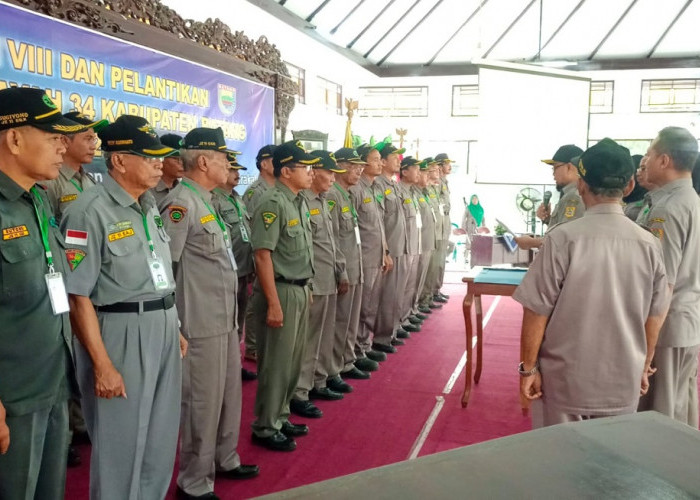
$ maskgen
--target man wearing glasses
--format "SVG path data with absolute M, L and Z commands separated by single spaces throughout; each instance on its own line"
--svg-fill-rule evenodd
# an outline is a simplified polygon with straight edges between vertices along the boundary
M 175 284 L 167 235 L 150 190 L 160 180 L 163 157 L 173 154 L 174 150 L 161 144 L 154 130 L 144 118 L 124 114 L 99 132 L 108 173 L 103 182 L 84 193 L 65 212 L 60 229 L 65 238 L 65 255 L 70 271 L 67 281 L 71 324 L 79 342 L 75 345 L 76 370 L 82 396 L 82 407 L 92 444 L 90 480 L 90 497 L 104 499 L 163 498 L 169 488 L 176 450 L 181 392 L 181 358 L 186 352 L 186 343 L 179 334 L 174 295 Z
M 585 207 L 578 191 L 578 181 L 579 177 L 576 165 L 579 156 L 583 153 L 582 149 L 572 144 L 568 144 L 560 147 L 551 159 L 542 160 L 543 163 L 550 165 L 557 190 L 561 193 L 559 201 L 552 212 L 548 204 L 541 204 L 537 210 L 537 216 L 543 223 L 548 225 L 548 231 L 560 223 L 582 217 L 585 211 Z M 542 238 L 524 235 L 514 238 L 519 247 L 523 249 L 540 248 L 543 242 Z
M 309 301 L 312 294 L 307 284 L 314 274 L 309 207 L 300 192 L 311 187 L 311 168 L 320 158 L 307 154 L 299 142 L 290 141 L 277 147 L 273 155 L 275 185 L 263 194 L 252 215 L 251 242 L 253 247 L 257 278 L 254 284 L 250 307 L 257 334 L 258 380 L 252 438 L 254 444 L 276 451 L 292 451 L 297 447 L 294 437 L 308 433 L 307 425 L 295 425 L 289 422 L 289 404 L 297 384 L 308 334 Z

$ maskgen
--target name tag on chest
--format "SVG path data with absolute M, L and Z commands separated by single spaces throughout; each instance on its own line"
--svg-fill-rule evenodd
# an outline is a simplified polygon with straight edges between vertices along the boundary
M 69 302 L 62 275 L 59 271 L 54 273 L 49 273 L 45 274 L 45 279 L 54 316 L 55 315 L 59 315 L 69 311 Z

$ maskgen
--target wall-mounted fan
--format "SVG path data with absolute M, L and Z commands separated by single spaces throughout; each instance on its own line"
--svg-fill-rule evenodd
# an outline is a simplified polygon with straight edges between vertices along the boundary
M 540 192 L 533 188 L 527 187 L 520 190 L 516 196 L 516 205 L 519 211 L 523 214 L 526 225 L 531 228 L 531 232 L 534 234 L 536 230 L 536 212 L 538 204 L 542 200 L 542 196 Z

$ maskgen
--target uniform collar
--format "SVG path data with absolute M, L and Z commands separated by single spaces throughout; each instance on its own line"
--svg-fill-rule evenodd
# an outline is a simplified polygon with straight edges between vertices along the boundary
M 652 191 L 651 196 L 652 200 L 657 199 L 662 196 L 664 196 L 678 190 L 687 187 L 685 186 L 692 188 L 692 178 L 681 178 L 670 182 Z
M 15 201 L 19 199 L 26 191 L 13 180 L 3 172 L 0 170 L 0 194 L 10 201 Z
M 573 182 L 571 183 L 566 185 L 562 190 L 562 196 L 571 194 L 578 191 L 577 190 L 578 182 Z
M 621 204 L 617 202 L 611 203 L 601 203 L 586 209 L 584 217 L 591 215 L 604 214 L 615 214 L 624 215 L 623 208 Z
M 82 171 L 82 167 L 77 171 L 65 164 L 62 164 L 61 168 L 60 169 L 60 175 L 67 180 L 73 179 L 76 175 L 84 173 Z
M 288 186 L 276 179 L 275 184 L 275 185 L 289 200 L 293 202 L 297 197 L 299 195 L 295 195 Z M 303 190 L 299 192 L 302 194 Z
M 190 178 L 184 177 L 181 182 L 185 182 L 188 185 L 195 189 L 198 194 L 204 199 L 208 202 L 211 200 L 211 192 L 207 190 L 199 184 Z
M 127 193 L 121 185 L 109 174 L 104 177 L 103 184 L 107 193 L 120 205 L 124 207 L 129 207 L 135 204 L 136 202 L 129 193 Z

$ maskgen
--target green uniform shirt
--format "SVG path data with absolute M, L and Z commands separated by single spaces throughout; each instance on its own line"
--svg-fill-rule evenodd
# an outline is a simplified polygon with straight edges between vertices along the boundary
M 0 228 L 2 235 L 0 242 L 0 361 L 0 398 L 9 416 L 19 416 L 52 406 L 55 402 L 68 399 L 69 389 L 73 380 L 71 354 L 71 330 L 67 313 L 55 316 L 52 311 L 45 278 L 48 267 L 33 198 L 39 208 L 39 214 L 43 210 L 49 222 L 49 242 L 56 272 L 62 272 L 66 281 L 65 253 L 48 198 L 42 187 L 34 188 L 41 201 L 25 190 L 0 171 Z
M 260 249 L 267 249 L 272 251 L 271 255 L 275 276 L 290 280 L 310 279 L 314 276 L 313 259 L 313 252 L 309 209 L 305 200 L 301 194 L 296 195 L 283 183 L 276 181 L 275 185 L 263 194 L 257 207 L 252 216 L 252 228 L 251 243 L 254 251 Z
M 238 276 L 241 277 L 249 275 L 254 271 L 252 247 L 250 243 L 250 236 L 251 232 L 250 223 L 250 216 L 247 210 L 246 206 L 238 192 L 226 193 L 223 189 L 217 188 L 212 191 L 212 204 L 215 210 L 220 214 L 228 229 L 231 237 L 233 250 L 238 267 Z
M 349 194 L 340 184 L 335 183 L 326 195 L 330 211 L 334 236 L 336 244 L 336 257 L 340 267 L 345 269 L 344 275 L 340 275 L 342 280 L 346 278 L 351 286 L 363 283 L 362 266 L 361 236 L 359 238 L 358 218 L 356 209 L 353 205 Z
M 548 231 L 560 223 L 580 218 L 585 214 L 585 206 L 578 192 L 577 183 L 575 182 L 569 184 L 563 188 L 559 201 L 551 215 L 548 227 Z
M 373 268 L 382 268 L 386 248 L 382 208 L 373 189 L 372 185 L 367 177 L 363 175 L 355 186 L 349 187 L 349 193 L 357 213 L 361 239 L 361 252 L 364 265 Z
M 96 185 L 94 179 L 81 167 L 78 172 L 66 165 L 62 165 L 59 176 L 55 179 L 43 182 L 46 187 L 46 192 L 54 210 L 55 217 L 59 224 L 65 210 L 86 190 Z
M 172 293 L 175 287 L 168 243 L 169 239 L 151 193 L 147 191 L 136 201 L 108 174 L 103 183 L 84 193 L 66 212 L 61 223 L 61 232 L 66 237 L 66 255 L 71 271 L 68 281 L 68 293 L 89 297 L 95 305 L 106 305 L 123 302 L 132 302 L 152 300 L 164 297 Z M 144 216 L 156 255 L 160 258 L 169 284 L 167 288 L 156 290 L 148 261 L 151 255 L 144 225 Z
M 160 206 L 163 201 L 168 194 L 178 185 L 180 181 L 179 179 L 175 180 L 172 188 L 169 188 L 161 179 L 155 187 L 151 189 L 151 193 L 152 193 L 156 201 L 157 206 Z
M 272 187 L 267 182 L 267 181 L 260 176 L 246 189 L 243 195 L 243 199 L 250 214 L 254 213 L 260 201 L 262 195 Z

